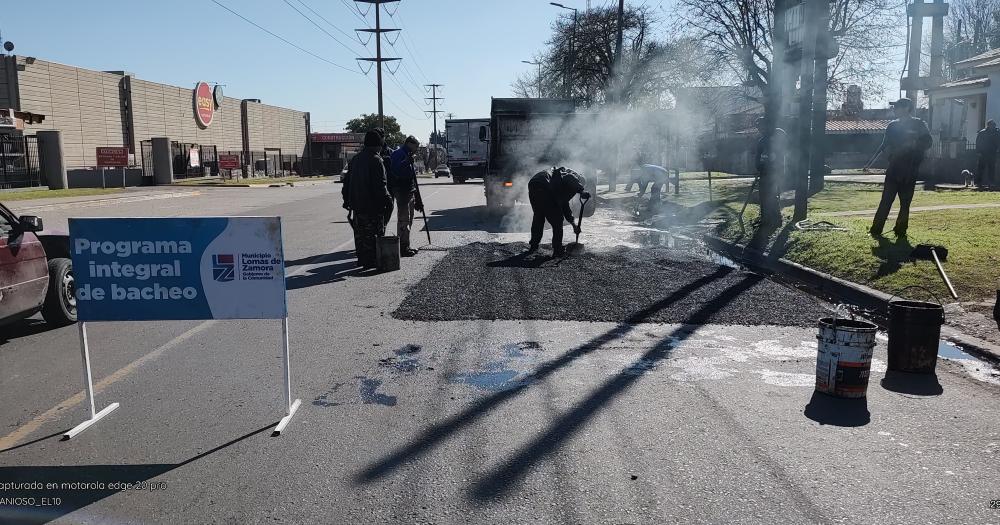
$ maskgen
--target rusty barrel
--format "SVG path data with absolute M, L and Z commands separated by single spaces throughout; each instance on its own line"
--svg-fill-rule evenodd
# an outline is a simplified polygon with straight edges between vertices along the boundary
M 888 370 L 893 371 L 927 374 L 933 374 L 935 371 L 940 340 L 941 327 L 944 323 L 944 310 L 941 304 L 929 302 L 902 300 L 897 300 L 889 302 L 888 352 Z
M 871 362 L 876 339 L 877 326 L 865 321 L 834 318 L 821 318 L 819 322 L 817 367 L 816 368 L 816 391 L 840 397 L 851 398 L 865 398 L 869 381 Z

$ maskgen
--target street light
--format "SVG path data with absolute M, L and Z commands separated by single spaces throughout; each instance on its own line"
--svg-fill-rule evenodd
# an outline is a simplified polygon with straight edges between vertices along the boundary
M 536 65 L 538 68 L 537 82 L 538 98 L 542 98 L 542 82 L 541 69 L 542 63 L 539 61 L 529 61 L 523 60 L 520 62 L 531 65 Z
M 575 69 L 576 53 L 576 42 L 577 20 L 578 10 L 575 8 L 569 7 L 557 2 L 550 2 L 550 5 L 560 8 L 573 11 L 573 24 L 571 42 L 571 48 L 570 53 L 571 57 L 570 62 L 569 74 L 570 76 Z M 567 97 L 571 97 L 572 93 L 572 87 L 569 81 L 566 82 Z M 567 79 L 565 75 L 563 79 Z

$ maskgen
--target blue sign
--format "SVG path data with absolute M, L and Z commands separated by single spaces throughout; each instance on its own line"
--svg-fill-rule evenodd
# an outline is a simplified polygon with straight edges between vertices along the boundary
M 69 219 L 71 256 L 73 261 L 79 321 L 199 320 L 208 319 L 275 319 L 287 317 L 284 265 L 280 217 L 201 217 L 197 218 L 79 218 Z

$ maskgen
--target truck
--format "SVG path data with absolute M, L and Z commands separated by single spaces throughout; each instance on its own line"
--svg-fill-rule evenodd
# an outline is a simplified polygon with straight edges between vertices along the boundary
M 449 119 L 445 121 L 447 152 L 447 163 L 454 183 L 463 183 L 470 178 L 481 178 L 485 179 L 487 166 L 488 144 L 480 135 L 480 129 L 489 125 L 489 118 L 481 118 L 477 119 Z
M 575 113 L 576 102 L 570 99 L 512 98 L 493 98 L 491 102 L 491 113 L 488 127 L 480 128 L 481 138 L 489 142 L 489 153 L 485 183 L 485 189 L 487 208 L 493 210 L 511 208 L 518 202 L 526 202 L 527 183 L 531 176 L 544 169 L 569 162 L 582 147 L 574 142 L 575 129 L 588 115 Z M 596 180 L 589 176 L 587 187 L 592 194 L 596 192 Z M 586 216 L 593 215 L 595 204 L 592 200 L 585 212 Z M 583 172 L 584 166 L 569 165 L 571 169 Z

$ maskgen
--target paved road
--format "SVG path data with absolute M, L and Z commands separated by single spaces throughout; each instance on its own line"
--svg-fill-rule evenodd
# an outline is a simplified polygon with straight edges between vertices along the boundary
M 90 207 L 50 208 L 43 213 L 49 225 L 61 227 L 68 216 L 281 214 L 286 237 L 294 392 L 304 404 L 282 437 L 270 438 L 270 429 L 282 414 L 278 322 L 198 322 L 94 324 L 91 336 L 99 405 L 120 401 L 121 409 L 71 442 L 53 437 L 84 419 L 76 329 L 47 330 L 40 322 L 21 325 L 0 338 L 0 482 L 40 482 L 42 490 L 0 491 L 0 524 L 28 516 L 36 522 L 77 523 L 658 523 L 678 522 L 813 523 L 1000 523 L 1000 509 L 990 510 L 990 501 L 1000 499 L 1000 380 L 978 362 L 941 360 L 937 381 L 893 391 L 880 384 L 885 368 L 884 340 L 879 342 L 868 401 L 838 403 L 812 393 L 816 344 L 814 328 L 521 320 L 403 321 L 391 317 L 406 295 L 451 248 L 477 242 L 525 241 L 521 221 L 499 226 L 481 214 L 481 185 L 425 184 L 436 248 L 407 261 L 401 272 L 364 277 L 352 271 L 351 236 L 334 185 L 260 190 L 215 189 L 188 196 Z M 593 248 L 630 243 L 629 227 L 599 214 L 589 233 Z M 62 497 L 62 507 L 24 507 L 4 502 L 5 496 Z M 104 483 L 104 489 L 44 489 L 48 482 Z M 119 491 L 112 482 L 146 481 L 141 490 Z M 470 282 L 468 294 L 490 283 Z

